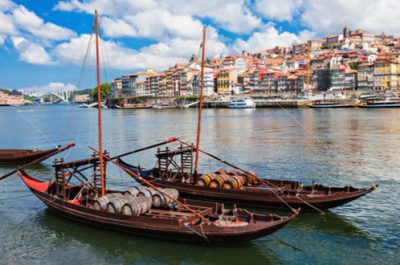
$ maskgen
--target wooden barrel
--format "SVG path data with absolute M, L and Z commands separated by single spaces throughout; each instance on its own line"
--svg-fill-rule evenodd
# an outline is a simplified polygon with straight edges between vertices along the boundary
M 125 192 L 125 194 L 129 194 L 133 196 L 137 197 L 141 191 L 141 189 L 138 189 L 137 186 L 135 186 Z
M 170 198 L 161 193 L 156 192 L 158 193 L 153 194 L 152 203 L 153 206 L 157 208 L 160 207 L 164 207 L 174 202 L 173 201 L 171 198 Z M 164 192 L 170 196 L 176 199 L 180 198 L 179 197 L 179 191 L 176 189 L 170 188 L 166 188 L 162 190 Z
M 151 200 L 145 197 L 138 197 L 133 200 L 124 204 L 121 210 L 123 214 L 128 215 L 139 216 L 150 210 L 151 206 Z
M 93 205 L 96 210 L 100 210 L 105 211 L 107 208 L 107 204 L 114 198 L 122 198 L 123 196 L 123 194 L 121 193 L 110 193 L 106 195 L 99 198 L 93 202 Z
M 124 199 L 125 198 L 112 198 L 110 202 L 108 203 L 107 204 L 107 209 L 106 207 L 107 212 L 114 213 L 121 213 L 123 205 L 126 203 Z
M 215 177 L 210 183 L 210 187 L 213 188 L 222 188 L 225 182 L 226 181 L 228 180 L 228 176 L 226 175 L 219 175 Z
M 242 177 L 238 176 L 230 176 L 228 180 L 224 182 L 223 188 L 226 189 L 230 190 L 231 189 L 237 189 L 241 188 L 244 184 L 244 181 Z
M 251 171 L 249 173 L 251 174 L 247 174 L 245 175 L 246 177 L 246 183 L 247 185 L 251 185 L 257 182 L 257 180 L 256 173 Z
M 110 201 L 110 198 L 107 196 L 103 196 L 99 198 L 93 202 L 93 205 L 96 210 L 100 210 L 105 211 L 107 208 L 107 203 L 111 202 Z
M 166 198 L 163 194 L 156 192 L 158 193 L 153 194 L 152 201 L 153 208 L 154 207 L 156 208 L 164 206 L 166 203 Z
M 122 208 L 122 214 L 127 215 L 133 216 L 132 215 L 136 216 L 138 211 L 136 203 L 134 201 L 130 201 L 132 202 L 125 203 Z
M 210 183 L 215 176 L 213 173 L 208 173 L 210 174 L 206 174 L 201 176 L 197 179 L 196 184 L 198 186 L 204 187 L 208 187 L 210 184 Z

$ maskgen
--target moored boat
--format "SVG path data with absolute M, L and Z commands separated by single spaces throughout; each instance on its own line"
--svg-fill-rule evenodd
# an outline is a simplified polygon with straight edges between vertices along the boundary
M 278 208 L 287 209 L 289 206 L 293 208 L 300 207 L 303 209 L 314 210 L 318 211 L 335 207 L 348 203 L 373 191 L 378 187 L 377 185 L 367 188 L 355 188 L 351 186 L 339 187 L 331 187 L 317 184 L 307 185 L 297 181 L 266 179 L 261 179 L 255 176 L 255 173 L 238 170 L 231 171 L 224 169 L 214 172 L 201 174 L 190 171 L 190 164 L 187 160 L 190 155 L 190 149 L 182 149 L 180 150 L 169 150 L 158 153 L 159 160 L 158 167 L 153 169 L 152 174 L 142 174 L 139 170 L 139 175 L 151 182 L 151 183 L 160 187 L 166 187 L 178 189 L 182 197 L 196 199 L 221 202 L 232 204 L 236 204 L 242 207 L 263 208 Z M 223 186 L 227 181 L 237 177 L 244 180 L 235 188 L 227 188 Z M 119 159 L 118 163 L 124 167 L 134 170 L 138 170 L 137 167 Z M 204 185 L 199 185 L 199 179 L 204 178 L 203 176 L 211 176 L 208 183 Z M 183 163 L 176 162 L 169 164 L 163 161 L 179 161 L 178 156 L 185 157 Z M 211 185 L 214 178 L 219 184 Z M 188 165 L 185 167 L 179 167 L 178 165 Z M 245 180 L 253 178 L 252 182 Z
M 308 107 L 313 108 L 346 108 L 353 107 L 352 104 L 347 103 L 338 101 L 330 101 L 316 100 L 311 103 L 307 104 Z
M 58 148 L 54 148 L 56 149 L 42 150 L 20 149 L 0 149 L 0 164 L 25 164 L 35 160 L 39 159 L 48 155 L 58 150 Z
M 256 108 L 256 105 L 252 99 L 248 98 L 242 99 L 237 99 L 235 98 L 231 100 L 227 106 L 228 108 L 235 109 Z
M 89 185 L 82 184 L 78 185 L 67 182 L 62 183 L 58 180 L 46 182 L 40 181 L 30 176 L 25 171 L 19 171 L 19 175 L 27 186 L 49 209 L 62 216 L 80 222 L 128 234 L 186 242 L 209 243 L 213 244 L 243 242 L 268 235 L 283 227 L 291 220 L 297 216 L 300 210 L 287 217 L 283 217 L 273 214 L 254 214 L 242 209 L 225 209 L 222 204 L 208 203 L 203 201 L 181 200 L 181 204 L 191 208 L 191 212 L 178 204 L 174 204 L 167 207 L 151 207 L 137 215 L 127 211 L 120 211 L 113 212 L 111 205 L 115 205 L 124 198 L 121 191 L 107 190 L 109 201 L 105 210 L 96 208 L 96 202 L 100 201 L 91 195 L 99 194 L 99 190 L 91 189 Z M 131 197 L 131 203 L 127 200 L 123 201 L 123 208 L 127 205 L 134 205 L 135 197 Z
M 400 98 L 396 98 L 388 97 L 384 99 L 385 100 L 375 98 L 371 99 L 367 99 L 366 101 L 359 104 L 358 103 L 358 107 L 367 108 L 399 108 L 400 106 Z

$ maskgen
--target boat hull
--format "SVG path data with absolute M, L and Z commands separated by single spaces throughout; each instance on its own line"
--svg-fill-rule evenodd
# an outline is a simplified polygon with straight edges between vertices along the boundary
M 8 150 L 0 150 L 0 164 L 23 164 L 28 163 L 46 156 L 56 151 L 58 149 L 44 150 L 28 150 L 14 149 L 10 149 Z
M 250 224 L 246 227 L 218 227 L 213 224 L 193 225 L 189 225 L 176 219 L 169 219 L 155 218 L 151 216 L 130 216 L 105 212 L 82 206 L 63 200 L 57 198 L 46 192 L 53 183 L 47 182 L 40 182 L 30 177 L 23 172 L 19 172 L 20 176 L 33 193 L 38 198 L 53 212 L 63 217 L 82 223 L 102 228 L 119 232 L 125 234 L 185 242 L 218 244 L 229 243 L 240 243 L 262 237 L 272 233 L 283 227 L 298 214 L 299 210 L 290 217 L 285 217 L 275 221 L 267 223 L 263 221 L 264 215 L 255 214 L 253 218 L 259 218 L 260 220 Z M 205 202 L 198 202 L 198 205 L 212 205 Z
M 286 196 L 284 191 L 282 196 L 278 191 L 271 192 L 271 189 L 265 188 L 255 188 L 252 190 L 229 190 L 217 189 L 206 187 L 200 187 L 189 184 L 173 182 L 153 178 L 151 179 L 147 179 L 155 185 L 166 188 L 174 188 L 179 190 L 181 197 L 201 200 L 214 201 L 231 204 L 235 204 L 241 207 L 246 207 L 266 209 L 288 209 L 288 204 L 294 208 L 301 207 L 302 209 L 317 210 L 314 208 L 323 209 L 327 209 L 336 207 L 350 202 L 373 191 L 377 187 L 372 187 L 369 189 L 362 189 L 352 192 L 333 192 L 324 196 L 312 196 L 311 194 L 287 195 Z

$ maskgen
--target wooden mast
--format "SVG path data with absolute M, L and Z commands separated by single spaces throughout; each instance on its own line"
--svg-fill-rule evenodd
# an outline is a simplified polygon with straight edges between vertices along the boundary
M 204 71 L 205 51 L 206 32 L 206 28 L 204 25 L 203 31 L 202 50 L 201 71 L 201 80 L 200 93 L 199 106 L 198 121 L 197 132 L 196 147 L 195 168 L 194 173 L 197 174 L 199 158 L 200 139 L 201 125 L 202 114 L 203 100 L 204 80 Z
M 95 11 L 95 17 L 96 49 L 96 59 L 97 81 L 97 87 L 98 115 L 98 133 L 99 155 L 100 172 L 101 182 L 101 196 L 105 196 L 105 183 L 104 164 L 104 160 L 102 154 L 103 154 L 102 137 L 102 111 L 101 94 L 100 71 L 99 45 L 98 20 L 98 13 L 96 9 Z

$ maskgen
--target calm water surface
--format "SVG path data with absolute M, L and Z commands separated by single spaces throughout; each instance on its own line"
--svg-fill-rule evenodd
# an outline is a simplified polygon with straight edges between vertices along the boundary
M 326 110 L 298 109 L 229 110 L 225 109 L 206 109 L 203 118 L 202 147 L 243 167 L 256 171 L 259 176 L 281 179 L 295 179 L 310 183 L 314 180 L 331 185 L 352 185 L 364 188 L 378 183 L 381 187 L 371 194 L 349 204 L 332 210 L 325 215 L 303 213 L 285 228 L 272 235 L 238 246 L 206 247 L 134 237 L 94 228 L 65 220 L 49 212 L 38 199 L 31 195 L 19 178 L 12 177 L 0 183 L 0 264 L 141 264 L 399 264 L 400 238 L 400 178 L 398 174 L 400 155 L 400 109 L 365 110 L 361 109 Z M 19 108 L 0 108 L 0 148 L 49 148 L 57 144 L 65 144 L 74 140 L 78 146 L 62 155 L 67 159 L 82 158 L 90 154 L 87 145 L 96 146 L 97 137 L 96 124 L 96 110 L 85 110 L 72 106 L 31 106 Z M 105 148 L 115 154 L 138 148 L 175 136 L 194 142 L 197 110 L 104 110 L 104 136 Z M 34 176 L 47 181 L 52 175 L 50 160 L 28 170 Z M 109 180 L 113 186 L 131 185 L 134 181 L 110 166 Z M 131 162 L 150 167 L 155 163 L 154 153 L 150 151 L 130 158 Z M 203 157 L 200 165 L 203 170 L 217 169 L 222 166 Z M 0 168 L 0 174 L 8 172 L 11 168 Z

